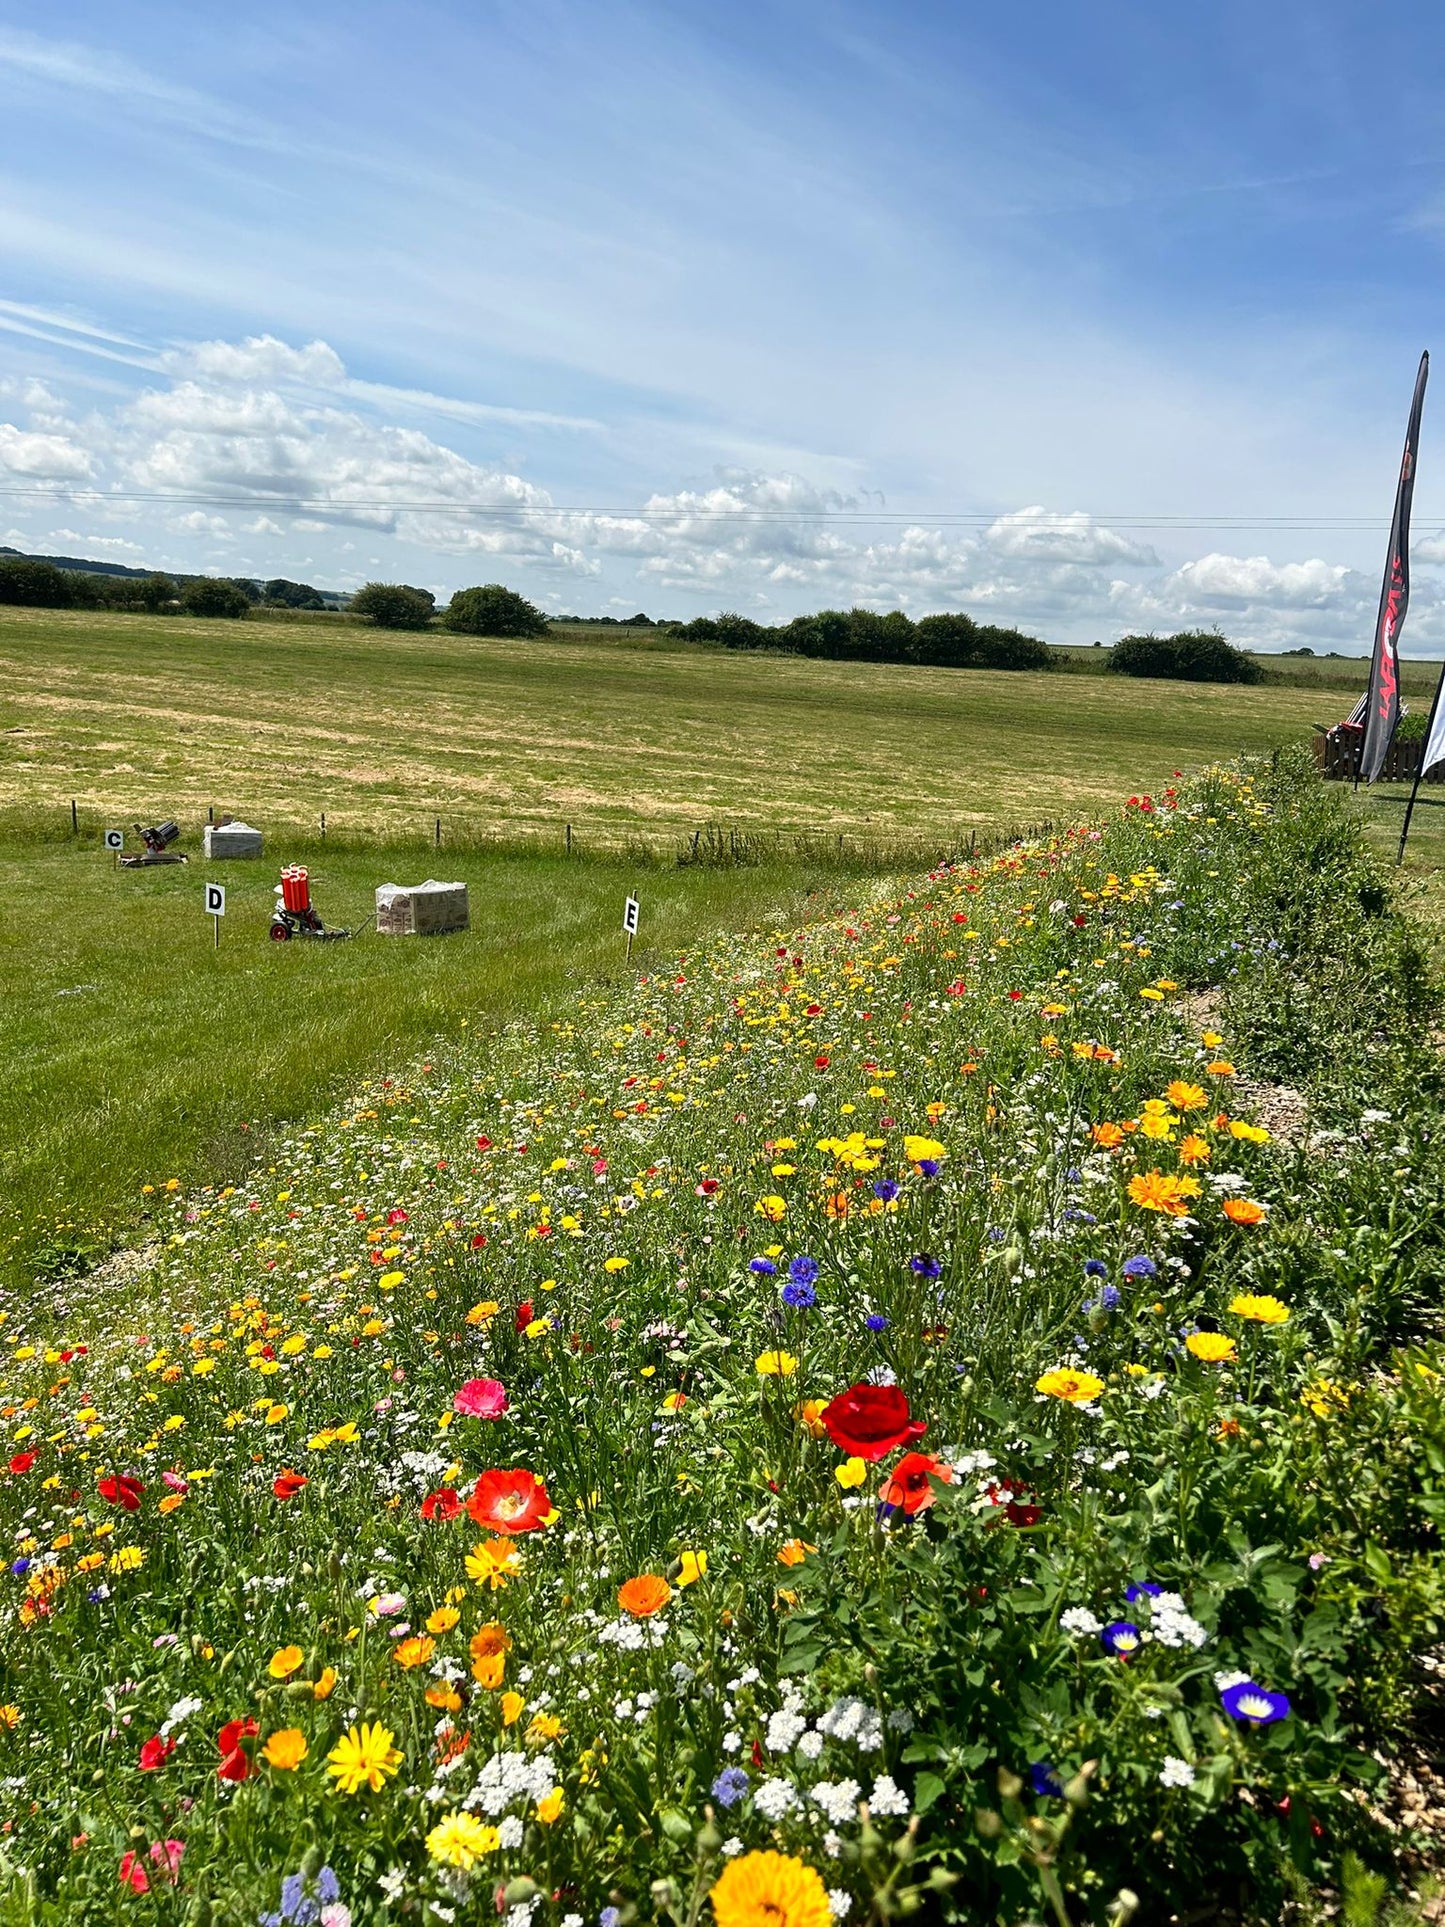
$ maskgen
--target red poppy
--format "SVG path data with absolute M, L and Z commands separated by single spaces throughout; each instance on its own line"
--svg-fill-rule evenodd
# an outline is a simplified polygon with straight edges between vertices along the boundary
M 135 1512 L 139 1507 L 144 1487 L 139 1480 L 130 1475 L 116 1474 L 98 1480 L 97 1488 L 100 1496 L 112 1505 L 120 1505 L 128 1512 Z
M 242 1744 L 245 1739 L 255 1736 L 259 1730 L 256 1720 L 250 1716 L 228 1722 L 221 1728 L 217 1736 L 217 1745 L 222 1757 L 217 1773 L 218 1777 L 227 1782 L 238 1783 L 245 1781 L 252 1772 L 252 1763 Z
M 481 1474 L 468 1501 L 467 1512 L 477 1524 L 505 1534 L 516 1534 L 538 1529 L 552 1508 L 544 1482 L 527 1469 L 506 1470 L 492 1469 Z
M 484 1151 L 491 1148 L 492 1140 L 488 1137 L 484 1135 L 479 1135 L 476 1139 L 477 1148 Z
M 487 1245 L 488 1241 L 485 1235 L 479 1233 L 474 1235 L 471 1241 L 471 1249 L 484 1249 Z
M 160 1768 L 176 1749 L 176 1743 L 172 1738 L 156 1735 L 144 1742 L 140 1750 L 138 1762 L 140 1771 L 152 1771 Z
M 10 1473 L 18 1476 L 28 1472 L 39 1458 L 39 1451 L 33 1451 L 15 1454 L 10 1460 L 8 1468 Z
M 279 1500 L 284 1501 L 296 1497 L 308 1482 L 307 1476 L 290 1469 L 282 1469 L 272 1482 L 273 1495 Z
M 900 1460 L 880 1489 L 880 1501 L 886 1507 L 902 1509 L 905 1515 L 910 1517 L 933 1504 L 937 1496 L 933 1480 L 952 1484 L 954 1475 L 951 1467 L 935 1457 L 917 1452 L 907 1452 Z
M 138 1855 L 133 1851 L 127 1851 L 120 1862 L 118 1878 L 121 1883 L 127 1885 L 137 1894 L 143 1894 L 149 1891 L 149 1880 Z
M 517 1306 L 515 1316 L 515 1327 L 518 1332 L 522 1332 L 533 1319 L 533 1306 L 531 1301 L 524 1301 Z
M 429 1521 L 450 1521 L 457 1516 L 461 1508 L 460 1501 L 456 1493 L 449 1488 L 440 1488 L 423 1499 L 420 1509 L 423 1519 Z
M 386 1222 L 390 1225 L 407 1222 L 410 1214 L 400 1208 L 394 1208 L 387 1213 Z
M 926 1422 L 912 1419 L 905 1394 L 896 1386 L 877 1386 L 861 1382 L 834 1398 L 820 1415 L 833 1443 L 845 1454 L 875 1463 L 897 1447 L 909 1445 L 927 1430 Z

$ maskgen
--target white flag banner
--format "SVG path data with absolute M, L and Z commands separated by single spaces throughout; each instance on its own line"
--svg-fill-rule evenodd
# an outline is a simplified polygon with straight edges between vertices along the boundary
M 1433 709 L 1429 731 L 1426 739 L 1421 767 L 1422 774 L 1428 772 L 1435 764 L 1445 761 L 1445 703 L 1441 703 L 1438 695 Z

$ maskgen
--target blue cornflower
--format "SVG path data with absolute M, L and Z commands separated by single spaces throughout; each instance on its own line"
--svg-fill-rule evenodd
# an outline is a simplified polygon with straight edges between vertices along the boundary
M 1036 1795 L 1048 1797 L 1063 1797 L 1063 1783 L 1056 1769 L 1048 1762 L 1035 1762 L 1030 1764 L 1028 1771 L 1032 1790 Z
M 810 1285 L 816 1281 L 820 1270 L 818 1262 L 810 1256 L 802 1255 L 793 1259 L 789 1266 L 789 1278 L 796 1284 Z
M 885 1203 L 891 1202 L 899 1196 L 900 1187 L 898 1183 L 892 1180 L 881 1180 L 874 1183 L 873 1192 L 875 1197 Z
M 1163 1590 L 1162 1586 L 1154 1582 L 1144 1581 L 1130 1584 L 1126 1590 L 1126 1598 L 1129 1603 L 1135 1603 L 1141 1599 L 1159 1596 Z
M 283 1920 L 291 1921 L 296 1918 L 304 1897 L 304 1883 L 302 1875 L 298 1872 L 287 1876 L 283 1880 L 281 1890 L 281 1913 Z
M 1079 1169 L 1074 1167 L 1069 1167 L 1065 1172 L 1065 1180 L 1071 1183 L 1076 1183 L 1080 1181 L 1082 1175 Z
M 29 1571 L 33 1562 L 29 1558 L 21 1557 L 13 1561 L 10 1567 L 12 1574 L 18 1578 L 24 1577 Z
M 986 1236 L 990 1243 L 1002 1243 L 1007 1235 L 1004 1227 L 992 1226 L 987 1229 Z
M 1098 1259 L 1092 1258 L 1085 1261 L 1084 1268 L 1085 1275 L 1091 1277 L 1107 1277 L 1107 1267 L 1104 1262 Z
M 1100 1291 L 1098 1298 L 1085 1301 L 1083 1308 L 1086 1315 L 1098 1309 L 1107 1312 L 1117 1309 L 1122 1301 L 1122 1295 L 1116 1286 L 1107 1283 Z
M 599 1927 L 618 1927 L 621 1917 L 619 1909 L 613 1905 L 600 1910 L 599 1919 Z
M 1154 1278 L 1157 1274 L 1157 1267 L 1152 1259 L 1141 1253 L 1125 1261 L 1122 1267 L 1122 1275 L 1134 1279 Z
M 731 1809 L 749 1792 L 750 1778 L 745 1770 L 737 1766 L 725 1767 L 712 1784 L 711 1791 L 714 1797 L 724 1809 Z M 609 1927 L 604 1913 L 602 1927 Z M 614 1913 L 614 1918 L 617 1910 L 606 1910 Z
M 910 1269 L 919 1276 L 935 1280 L 941 1275 L 942 1267 L 941 1262 L 929 1253 L 919 1253 L 912 1256 L 909 1261 Z
M 868 1315 L 865 1321 L 866 1327 L 870 1332 L 878 1333 L 888 1329 L 889 1321 L 883 1314 L 873 1313 Z
M 777 1267 L 772 1261 L 764 1257 L 756 1256 L 751 1259 L 748 1267 L 751 1272 L 761 1275 L 768 1276 L 776 1275 Z
M 793 1309 L 809 1309 L 817 1303 L 817 1292 L 811 1283 L 791 1281 L 783 1286 L 781 1296 L 784 1303 Z
M 340 1894 L 339 1882 L 335 1873 L 329 1866 L 323 1866 L 317 1877 L 317 1894 L 322 1903 L 329 1903 L 338 1899 Z
M 939 1162 L 931 1159 L 923 1159 L 918 1161 L 917 1169 L 924 1178 L 930 1179 L 936 1177 L 940 1168 Z

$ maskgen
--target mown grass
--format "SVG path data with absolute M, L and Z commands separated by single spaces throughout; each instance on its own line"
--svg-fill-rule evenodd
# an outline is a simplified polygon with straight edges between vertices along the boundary
M 1245 689 L 1052 674 L 925 670 L 731 654 L 647 636 L 573 633 L 534 643 L 386 634 L 341 620 L 226 622 L 6 609 L 0 619 L 0 802 L 55 821 L 75 797 L 83 814 L 120 823 L 168 811 L 192 826 L 214 805 L 267 826 L 313 826 L 325 810 L 330 834 L 428 832 L 438 814 L 448 839 L 529 828 L 561 841 L 567 821 L 584 837 L 650 833 L 668 841 L 710 822 L 871 837 L 1088 813 L 1124 792 L 1167 784 L 1174 769 L 1303 737 L 1340 708 L 1332 695 L 1284 684 Z
M 359 926 L 373 909 L 375 884 L 440 874 L 469 883 L 472 931 L 435 939 L 383 939 L 370 930 L 348 943 L 275 945 L 266 940 L 276 868 L 270 860 L 121 872 L 93 847 L 0 840 L 0 982 L 5 988 L 0 1117 L 0 1274 L 59 1265 L 137 1228 L 142 1184 L 232 1178 L 264 1152 L 273 1125 L 322 1106 L 336 1082 L 372 1064 L 409 1062 L 435 1035 L 544 1009 L 582 979 L 621 975 L 626 947 L 620 923 L 626 890 L 639 892 L 644 920 L 634 964 L 643 971 L 717 929 L 791 923 L 828 899 L 832 876 L 803 866 L 639 869 L 615 862 L 443 852 L 439 865 L 418 849 L 288 849 L 311 863 L 314 899 L 327 924 Z M 224 881 L 229 896 L 219 952 L 201 900 L 203 876 Z

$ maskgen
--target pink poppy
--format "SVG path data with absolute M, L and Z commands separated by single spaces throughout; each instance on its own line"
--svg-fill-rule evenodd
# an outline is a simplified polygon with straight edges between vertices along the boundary
M 509 1407 L 505 1388 L 499 1380 L 485 1378 L 474 1378 L 465 1382 L 453 1397 L 453 1409 L 460 1414 L 487 1419 L 498 1419 Z

